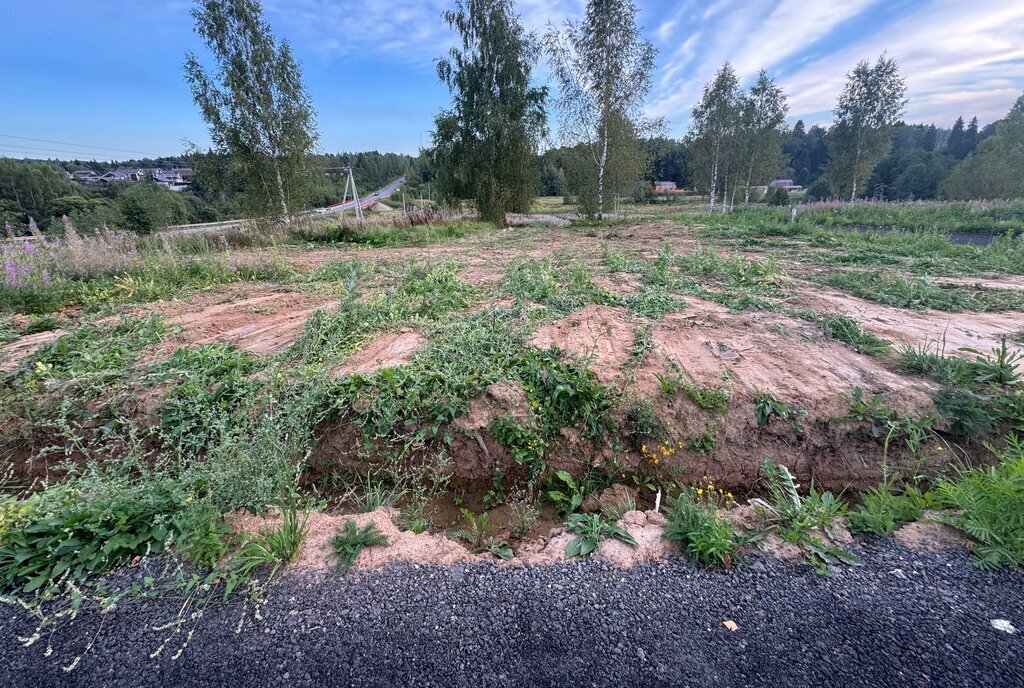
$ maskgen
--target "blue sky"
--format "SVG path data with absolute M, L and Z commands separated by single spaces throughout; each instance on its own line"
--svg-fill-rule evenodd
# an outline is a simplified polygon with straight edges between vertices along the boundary
M 763 66 L 784 85 L 791 101 L 791 121 L 827 122 L 846 73 L 859 59 L 874 58 L 885 49 L 899 61 L 909 86 L 908 120 L 949 126 L 959 113 L 985 123 L 1002 116 L 1024 89 L 1024 0 L 1001 0 L 638 0 L 646 35 L 660 49 L 654 87 L 646 105 L 649 114 L 666 117 L 671 136 L 684 135 L 690 111 L 704 83 L 726 59 L 748 80 Z M 180 70 L 186 50 L 203 51 L 192 30 L 189 0 L 39 0 L 9 1 L 0 8 L 0 24 L 6 28 L 0 75 L 5 102 L 0 114 L 0 156 L 111 158 L 178 153 L 186 139 L 204 145 L 208 139 Z M 317 110 L 324 151 L 375 149 L 414 153 L 428 135 L 434 113 L 447 102 L 447 92 L 437 81 L 432 60 L 445 52 L 453 38 L 439 16 L 451 0 L 263 0 L 276 35 L 292 41 Z M 529 29 L 581 16 L 586 0 L 518 0 L 516 6 Z

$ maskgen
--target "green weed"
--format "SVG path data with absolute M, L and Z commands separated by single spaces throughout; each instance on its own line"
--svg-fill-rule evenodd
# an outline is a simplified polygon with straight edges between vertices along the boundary
M 343 573 L 347 572 L 355 562 L 361 552 L 366 548 L 376 546 L 383 546 L 389 544 L 388 537 L 380 532 L 374 523 L 369 523 L 359 529 L 353 519 L 347 519 L 344 531 L 335 534 L 331 541 L 332 547 L 337 558 L 336 570 Z
M 1019 570 L 1024 568 L 1024 444 L 1012 435 L 1003 450 L 997 454 L 1000 463 L 986 468 L 964 468 L 955 477 L 942 480 L 936 488 L 940 500 L 946 505 L 961 512 L 950 520 L 952 524 L 979 542 L 972 550 L 973 561 L 981 568 L 993 568 L 1000 565 L 1006 565 Z
M 565 526 L 566 531 L 577 536 L 566 545 L 566 558 L 578 557 L 587 558 L 598 550 L 603 539 L 614 538 L 634 547 L 638 546 L 637 541 L 627 531 L 616 525 L 607 521 L 599 514 L 571 514 L 568 519 Z

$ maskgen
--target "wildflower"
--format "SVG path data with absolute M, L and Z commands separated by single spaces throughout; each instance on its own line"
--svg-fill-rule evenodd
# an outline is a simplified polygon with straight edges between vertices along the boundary
M 702 496 L 704 492 L 704 490 L 700 488 L 698 488 L 697 492 L 698 496 Z

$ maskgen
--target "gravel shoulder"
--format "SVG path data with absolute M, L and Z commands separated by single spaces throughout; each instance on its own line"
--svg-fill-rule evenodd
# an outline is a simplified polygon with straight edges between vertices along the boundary
M 26 648 L 15 638 L 33 633 L 34 623 L 17 607 L 0 607 L 0 685 L 9 686 L 389 686 L 834 686 L 1024 686 L 1024 576 L 1006 571 L 986 572 L 975 569 L 962 551 L 916 554 L 891 541 L 870 540 L 863 545 L 864 567 L 838 569 L 831 578 L 774 559 L 754 558 L 732 572 L 702 571 L 682 560 L 669 560 L 623 569 L 597 561 L 538 567 L 502 567 L 486 564 L 440 567 L 397 566 L 347 575 L 294 573 L 283 575 L 258 619 L 238 634 L 239 605 L 209 607 L 185 653 L 173 661 L 169 652 L 149 658 L 165 635 L 152 628 L 173 618 L 181 601 L 167 598 L 137 603 L 103 615 L 88 611 L 54 634 L 52 656 L 45 657 L 43 643 Z M 73 672 L 62 670 L 103 624 L 93 648 Z M 992 628 L 992 619 L 1008 619 L 1018 630 L 1013 635 Z M 739 625 L 735 633 L 722 626 L 727 619 Z M 127 580 L 137 573 L 127 570 L 116 576 Z

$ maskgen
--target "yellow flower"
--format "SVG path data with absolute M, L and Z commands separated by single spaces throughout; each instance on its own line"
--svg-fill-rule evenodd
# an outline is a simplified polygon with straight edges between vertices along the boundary
M 192 496 L 188 496 L 190 497 L 187 497 L 186 502 L 191 502 L 193 501 L 193 497 Z
M 647 448 L 645 444 L 641 447 L 642 452 L 645 453 L 647 452 Z
M 698 496 L 703 495 L 704 490 L 699 488 L 697 491 Z
M 727 497 L 731 499 L 733 498 L 733 494 L 730 492 L 726 494 Z

